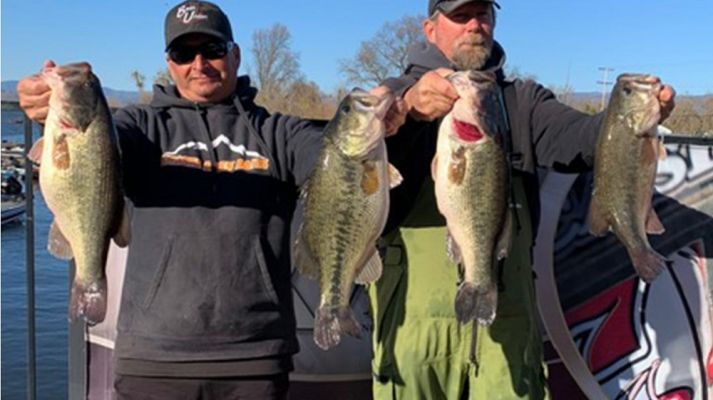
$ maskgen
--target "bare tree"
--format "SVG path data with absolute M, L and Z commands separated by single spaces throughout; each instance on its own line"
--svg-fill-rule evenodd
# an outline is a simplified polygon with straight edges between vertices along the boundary
M 689 98 L 683 98 L 676 101 L 676 105 L 672 113 L 664 123 L 664 125 L 671 129 L 674 133 L 685 134 L 690 134 L 704 131 L 704 122 L 705 120 L 697 110 L 695 102 Z
M 267 29 L 259 29 L 254 32 L 252 37 L 253 41 L 252 53 L 254 58 L 256 82 L 264 97 L 271 100 L 282 96 L 287 89 L 299 76 L 299 57 L 297 53 L 291 50 L 290 45 L 291 36 L 286 26 L 278 23 Z
M 702 107 L 703 118 L 702 131 L 707 133 L 713 134 L 713 97 L 708 96 L 704 99 Z
M 709 94 L 704 97 L 702 107 L 703 113 L 709 115 L 713 114 L 713 95 Z
M 133 70 L 130 74 L 131 78 L 134 82 L 137 87 L 139 95 L 139 103 L 144 104 L 149 102 L 151 97 L 150 94 L 144 91 L 145 80 L 145 76 L 137 70 Z
M 108 106 L 112 109 L 114 109 L 122 107 L 124 105 L 122 101 L 114 97 L 107 96 L 106 101 L 107 99 Z
M 173 84 L 173 80 L 168 70 L 169 69 L 158 70 L 157 72 L 154 76 L 153 81 L 154 84 L 157 84 L 165 87 Z
M 574 102 L 573 96 L 574 92 L 573 88 L 570 84 L 566 84 L 562 86 L 554 86 L 548 87 L 556 96 L 559 101 L 564 104 L 571 106 Z
M 519 79 L 522 80 L 528 80 L 535 81 L 537 80 L 537 76 L 533 74 L 522 72 L 518 66 L 511 67 L 506 67 L 505 70 L 506 79 L 511 80 Z
M 333 103 L 336 109 L 336 105 L 340 103 L 343 98 L 349 93 L 349 91 L 343 84 L 339 84 L 334 90 L 331 96 L 329 101 Z
M 312 119 L 328 119 L 332 117 L 336 107 L 323 94 L 317 84 L 311 81 L 299 80 L 292 84 L 286 97 L 286 113 Z
M 388 77 L 399 75 L 407 66 L 408 51 L 411 46 L 419 42 L 423 42 L 421 21 L 425 18 L 421 16 L 405 16 L 398 20 L 391 22 L 386 22 L 370 40 L 361 43 L 360 49 L 352 59 L 339 60 L 340 69 L 350 83 L 360 85 L 375 86 Z
M 134 82 L 137 87 L 137 88 L 140 93 L 143 92 L 144 88 L 145 80 L 145 76 L 142 74 L 137 70 L 133 70 L 130 74 L 131 78 Z
M 298 54 L 290 48 L 291 36 L 286 26 L 278 23 L 266 29 L 259 29 L 254 32 L 252 37 L 253 41 L 252 53 L 254 61 L 248 68 L 259 89 L 255 102 L 273 112 L 295 115 L 299 115 L 304 118 L 323 119 L 331 118 L 335 109 L 334 103 L 322 93 L 318 85 L 305 79 L 300 72 Z
M 600 106 L 598 101 L 586 100 L 580 101 L 572 101 L 571 106 L 576 109 L 585 113 L 592 115 L 596 114 L 600 112 Z

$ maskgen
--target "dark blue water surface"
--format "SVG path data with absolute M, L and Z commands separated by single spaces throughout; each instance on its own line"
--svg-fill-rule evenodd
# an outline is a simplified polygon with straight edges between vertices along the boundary
M 68 294 L 68 263 L 54 258 L 46 250 L 47 236 L 52 217 L 43 200 L 36 185 L 35 188 L 34 210 L 35 214 L 35 247 L 36 363 L 37 399 L 67 399 L 68 387 L 68 324 L 67 320 Z M 2 227 L 1 238 L 1 394 L 2 399 L 26 399 L 27 373 L 27 282 L 26 259 L 26 226 L 24 222 Z M 21 112 L 2 110 L 2 140 L 24 143 L 22 116 Z

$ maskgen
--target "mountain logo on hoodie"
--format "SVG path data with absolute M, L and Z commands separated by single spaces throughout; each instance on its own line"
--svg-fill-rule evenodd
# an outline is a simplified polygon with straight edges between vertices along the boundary
M 221 146 L 226 146 L 230 150 L 231 154 L 235 154 L 235 159 L 218 161 L 215 168 L 210 160 L 195 155 L 181 154 L 188 152 L 194 154 L 209 151 L 208 144 L 197 141 L 190 141 L 179 145 L 174 150 L 163 153 L 161 160 L 161 166 L 180 166 L 200 169 L 206 171 L 217 170 L 218 172 L 255 171 L 264 171 L 269 170 L 270 160 L 258 152 L 249 150 L 242 144 L 237 145 L 233 143 L 224 135 L 220 135 L 210 143 L 211 149 L 216 149 Z

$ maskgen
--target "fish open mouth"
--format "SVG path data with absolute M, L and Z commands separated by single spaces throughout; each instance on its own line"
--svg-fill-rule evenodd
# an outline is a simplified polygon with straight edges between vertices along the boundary
M 374 114 L 378 120 L 383 120 L 391 105 L 395 100 L 394 96 L 388 94 L 381 96 L 375 96 L 361 89 L 355 88 L 351 95 L 356 99 L 355 106 L 362 112 L 374 112 Z
M 476 142 L 481 139 L 482 139 L 484 135 L 478 126 L 462 121 L 453 118 L 453 126 L 456 133 L 459 139 L 468 142 Z
M 660 78 L 653 75 L 646 74 L 628 73 L 624 73 L 619 76 L 617 80 L 622 81 L 635 82 L 645 84 L 655 84 L 660 83 Z
M 660 78 L 652 75 L 638 74 L 623 74 L 617 78 L 618 81 L 627 83 L 629 88 L 641 92 L 650 92 L 657 98 L 663 87 Z

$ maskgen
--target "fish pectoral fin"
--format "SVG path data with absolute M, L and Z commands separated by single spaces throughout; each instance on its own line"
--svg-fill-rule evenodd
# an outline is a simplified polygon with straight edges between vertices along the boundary
M 389 187 L 391 189 L 401 184 L 403 180 L 403 178 L 400 172 L 396 167 L 389 163 L 388 164 Z
M 431 164 L 431 174 L 432 178 L 434 181 L 435 182 L 437 177 L 438 159 L 438 154 L 436 153 L 433 158 Z
M 663 139 L 657 139 L 658 145 L 658 160 L 661 161 L 665 160 L 667 157 L 667 152 L 664 143 Z
M 116 232 L 113 237 L 115 244 L 120 247 L 127 247 L 129 243 L 131 238 L 130 225 L 130 219 L 129 215 L 128 210 L 126 206 L 122 206 L 118 212 L 117 221 L 118 219 Z
M 361 188 L 364 194 L 371 195 L 375 193 L 379 190 L 380 183 L 380 179 L 379 175 L 378 170 L 374 162 L 368 161 L 363 163 L 363 168 L 364 166 L 361 182 Z
M 293 263 L 298 269 L 299 273 L 308 278 L 315 280 L 319 280 L 320 274 L 319 265 L 312 251 L 304 239 L 303 230 L 303 225 L 301 225 L 296 236 L 296 239 L 293 244 Z
M 500 260 L 506 257 L 510 253 L 512 241 L 513 231 L 513 212 L 518 212 L 513 209 L 507 208 L 505 214 L 504 223 L 500 233 L 496 244 L 495 253 L 496 259 Z
M 646 221 L 646 234 L 653 234 L 657 235 L 665 233 L 665 228 L 657 215 L 652 206 L 649 210 Z
M 643 149 L 643 160 L 648 163 L 656 163 L 660 159 L 665 158 L 666 152 L 665 147 L 663 147 L 662 141 L 655 137 L 650 137 L 646 136 L 641 139 L 647 142 Z
M 372 253 L 368 260 L 355 279 L 355 283 L 360 284 L 365 284 L 374 282 L 379 279 L 382 273 L 383 267 L 382 261 L 380 256 L 375 247 Z
M 457 243 L 450 232 L 449 230 L 446 235 L 446 249 L 448 257 L 451 262 L 455 264 L 461 264 L 462 260 L 460 249 Z
M 52 163 L 55 168 L 63 170 L 68 169 L 70 165 L 70 158 L 69 147 L 67 142 L 66 135 L 60 135 L 60 137 L 54 139 L 54 143 L 52 149 Z
M 41 161 L 44 143 L 44 137 L 41 137 L 35 142 L 30 150 L 26 156 L 35 164 L 40 165 Z
M 309 177 L 301 186 L 299 189 L 299 193 L 298 200 L 303 202 L 306 201 L 307 195 L 308 197 L 310 180 Z
M 74 258 L 73 252 L 70 244 L 54 220 L 51 225 L 48 237 L 48 241 L 47 248 L 50 253 L 57 258 L 64 260 L 70 260 Z
M 587 218 L 589 227 L 589 231 L 592 235 L 597 236 L 602 236 L 606 234 L 609 228 L 609 224 L 600 206 L 596 196 L 593 193 L 590 205 L 588 216 Z

